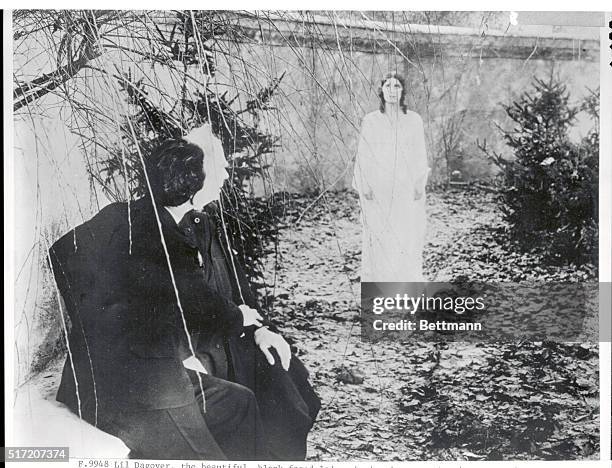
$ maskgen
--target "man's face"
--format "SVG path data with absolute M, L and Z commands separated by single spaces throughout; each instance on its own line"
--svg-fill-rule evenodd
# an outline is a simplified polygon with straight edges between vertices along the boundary
M 202 189 L 194 196 L 192 204 L 197 209 L 201 209 L 208 204 L 214 201 L 219 200 L 222 186 L 229 175 L 226 169 L 228 166 L 222 151 L 215 151 L 205 154 L 203 166 L 205 177 Z

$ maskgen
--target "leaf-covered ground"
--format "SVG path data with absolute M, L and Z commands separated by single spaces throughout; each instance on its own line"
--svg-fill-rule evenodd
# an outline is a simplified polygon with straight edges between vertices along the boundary
M 592 343 L 523 342 L 514 344 L 393 342 L 366 343 L 361 340 L 358 317 L 360 240 L 359 208 L 353 194 L 339 191 L 320 198 L 294 197 L 286 208 L 277 253 L 266 258 L 267 283 L 277 285 L 266 292 L 273 303 L 274 318 L 294 344 L 307 366 L 324 406 L 309 439 L 309 458 L 323 460 L 417 460 L 582 459 L 597 458 L 599 449 L 598 344 Z M 425 269 L 429 279 L 450 280 L 463 276 L 484 281 L 581 281 L 594 278 L 594 269 L 587 267 L 546 267 L 538 256 L 513 253 L 503 239 L 504 225 L 499 216 L 492 193 L 471 189 L 428 194 L 428 242 L 425 252 Z

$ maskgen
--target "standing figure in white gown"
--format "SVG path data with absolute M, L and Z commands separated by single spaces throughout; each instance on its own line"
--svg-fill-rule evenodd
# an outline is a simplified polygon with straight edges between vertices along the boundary
M 380 109 L 366 115 L 363 119 L 354 169 L 353 186 L 359 194 L 363 228 L 361 282 L 425 282 L 422 270 L 422 254 L 425 240 L 426 222 L 425 188 L 429 172 L 424 133 L 423 121 L 417 113 L 407 110 L 404 100 L 406 92 L 405 83 L 402 77 L 394 73 L 385 76 L 381 82 L 380 93 Z

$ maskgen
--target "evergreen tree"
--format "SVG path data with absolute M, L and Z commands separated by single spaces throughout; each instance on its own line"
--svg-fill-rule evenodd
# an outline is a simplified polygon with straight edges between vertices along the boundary
M 107 189 L 112 189 L 111 197 L 122 199 L 126 190 L 115 190 L 121 184 L 111 183 L 118 178 L 127 178 L 131 198 L 144 195 L 147 189 L 136 145 L 145 154 L 165 139 L 185 136 L 191 129 L 210 122 L 214 134 L 220 139 L 229 164 L 230 179 L 222 193 L 220 210 L 210 210 L 218 219 L 218 228 L 226 230 L 232 251 L 244 266 L 248 277 L 257 285 L 263 276 L 259 262 L 265 252 L 265 246 L 275 239 L 277 219 L 272 208 L 273 198 L 263 199 L 250 196 L 245 183 L 254 176 L 262 176 L 267 167 L 263 162 L 265 155 L 272 152 L 276 144 L 276 138 L 260 130 L 257 124 L 259 112 L 269 108 L 270 101 L 283 76 L 274 79 L 240 108 L 236 107 L 237 98 L 228 98 L 227 93 L 219 94 L 205 86 L 189 94 L 186 80 L 181 93 L 176 95 L 168 111 L 151 99 L 141 80 L 134 83 L 128 74 L 116 77 L 133 112 L 122 125 L 123 146 L 111 152 L 110 157 L 103 162 L 101 171 Z M 169 65 L 168 56 L 173 63 L 169 66 L 200 67 L 212 78 L 216 71 L 211 44 L 215 36 L 232 34 L 224 18 L 219 12 L 201 11 L 192 13 L 176 12 L 171 32 L 167 34 L 158 29 L 161 39 L 154 42 L 164 50 L 151 50 L 152 60 L 161 65 Z M 135 143 L 132 131 L 137 135 Z
M 597 246 L 597 210 L 598 132 L 595 128 L 579 145 L 570 141 L 569 132 L 580 109 L 590 109 L 592 117 L 598 115 L 598 99 L 593 96 L 581 107 L 570 105 L 570 97 L 565 85 L 552 77 L 547 81 L 535 79 L 532 90 L 524 92 L 512 105 L 504 106 L 506 113 L 514 123 L 514 129 L 502 132 L 506 143 L 513 151 L 513 158 L 509 159 L 488 150 L 485 145 L 480 147 L 502 170 L 501 209 L 510 229 L 511 237 L 524 249 L 538 249 L 557 262 L 576 262 L 593 261 Z

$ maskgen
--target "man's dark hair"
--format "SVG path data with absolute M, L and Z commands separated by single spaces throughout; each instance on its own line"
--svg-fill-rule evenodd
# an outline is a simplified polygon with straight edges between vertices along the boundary
M 164 206 L 178 206 L 189 200 L 202 188 L 204 180 L 203 162 L 204 154 L 200 147 L 183 139 L 169 139 L 158 145 L 147 157 L 145 163 L 154 196 L 157 202 Z

